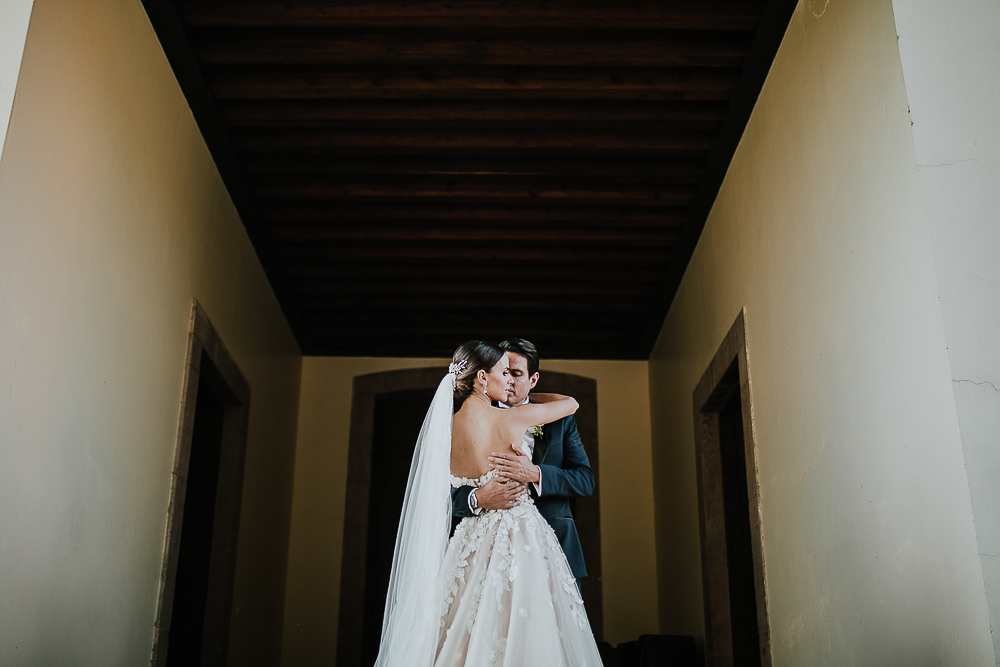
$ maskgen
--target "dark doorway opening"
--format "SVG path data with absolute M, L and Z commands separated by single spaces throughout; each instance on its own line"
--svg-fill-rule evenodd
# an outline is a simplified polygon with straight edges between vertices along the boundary
M 198 389 L 182 522 L 181 538 L 174 592 L 174 603 L 171 618 L 167 658 L 168 667 L 216 663 L 202 659 L 203 648 L 210 656 L 224 654 L 224 647 L 204 645 L 205 621 L 218 622 L 222 619 L 206 619 L 206 605 L 209 585 L 213 535 L 225 409 L 225 404 L 205 378 L 214 368 L 203 352 Z
M 730 618 L 734 666 L 760 667 L 760 654 L 754 582 L 746 461 L 744 445 L 741 396 L 738 384 L 738 366 L 735 360 L 727 374 L 737 386 L 719 414 L 719 436 L 729 584 Z
M 372 439 L 372 476 L 368 512 L 368 535 L 366 555 L 362 665 L 368 667 L 374 664 L 378 654 L 384 615 L 384 608 L 390 577 L 396 537 L 414 447 L 426 414 L 435 393 L 434 388 L 380 394 L 375 397 Z
M 709 666 L 759 667 L 771 665 L 759 503 L 744 314 L 740 313 L 694 392 L 695 423 L 699 490 L 699 501 L 706 626 L 706 661 Z
M 156 666 L 214 667 L 226 665 L 231 615 L 250 391 L 249 386 L 200 307 L 194 304 L 187 369 L 167 525 L 166 550 L 161 578 L 160 600 L 155 631 L 152 663 Z

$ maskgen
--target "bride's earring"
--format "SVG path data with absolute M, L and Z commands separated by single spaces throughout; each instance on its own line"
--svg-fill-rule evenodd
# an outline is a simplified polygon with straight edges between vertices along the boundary
M 488 396 L 487 389 L 487 380 L 484 379 L 483 384 L 483 391 L 484 395 Z

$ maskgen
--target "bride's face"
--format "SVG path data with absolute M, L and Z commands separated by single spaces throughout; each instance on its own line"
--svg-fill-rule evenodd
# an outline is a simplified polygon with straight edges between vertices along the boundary
M 508 354 L 505 354 L 490 371 L 485 377 L 486 381 L 486 391 L 488 398 L 492 401 L 506 402 L 510 392 L 513 388 L 513 380 L 510 375 L 509 368 L 510 370 Z

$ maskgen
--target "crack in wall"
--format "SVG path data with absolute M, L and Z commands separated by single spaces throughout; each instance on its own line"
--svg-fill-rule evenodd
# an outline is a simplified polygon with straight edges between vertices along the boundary
M 945 163 L 937 164 L 918 164 L 918 168 L 946 167 L 965 162 L 973 162 L 981 166 L 988 167 L 995 166 L 989 163 L 984 163 L 975 159 L 970 158 L 968 159 L 963 159 Z
M 979 386 L 987 384 L 991 386 L 994 390 L 1000 392 L 1000 391 L 992 382 L 988 381 L 976 382 L 971 380 L 963 379 L 953 379 L 953 383 L 958 383 L 965 382 L 970 383 L 974 385 Z

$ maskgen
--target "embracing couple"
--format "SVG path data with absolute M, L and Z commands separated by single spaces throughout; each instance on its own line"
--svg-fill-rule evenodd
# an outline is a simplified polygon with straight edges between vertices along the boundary
M 578 578 L 586 576 L 579 539 L 569 511 L 569 498 L 592 495 L 595 483 L 573 419 L 578 403 L 570 396 L 530 393 L 538 379 L 538 355 L 533 345 L 519 338 L 497 345 L 473 340 L 459 347 L 433 399 L 416 444 L 397 536 L 377 667 L 485 666 L 594 667 L 602 665 L 580 594 Z M 449 541 L 448 532 L 452 515 L 464 517 Z

